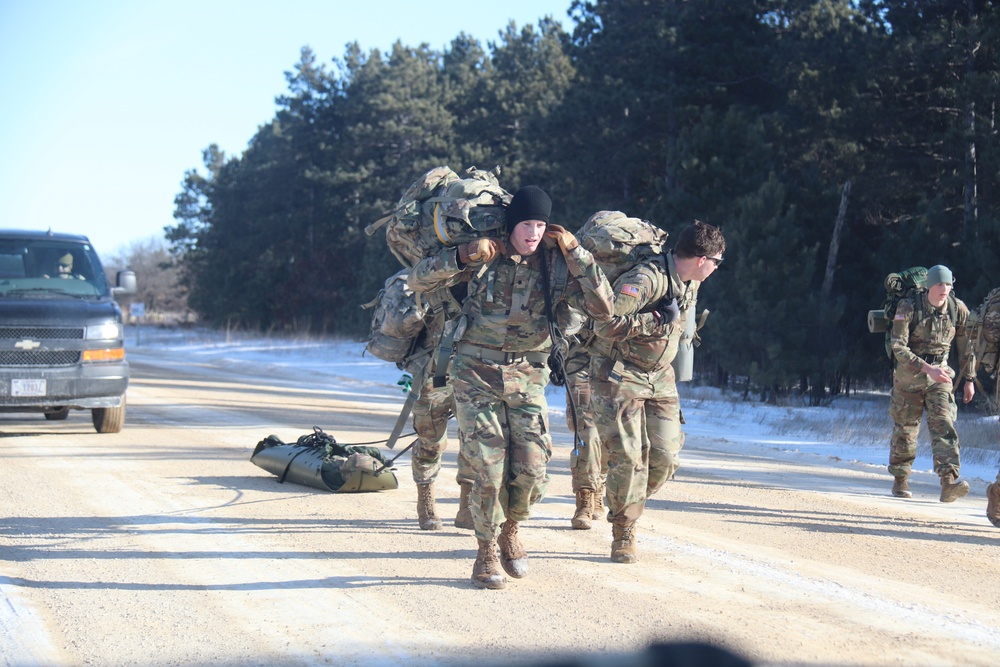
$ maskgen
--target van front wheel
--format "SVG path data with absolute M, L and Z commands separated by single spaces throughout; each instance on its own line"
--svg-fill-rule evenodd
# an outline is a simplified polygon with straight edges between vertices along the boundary
M 124 396 L 122 402 L 118 407 L 106 408 L 96 408 L 92 409 L 92 420 L 95 428 L 98 433 L 116 433 L 121 431 L 124 425 L 126 408 Z

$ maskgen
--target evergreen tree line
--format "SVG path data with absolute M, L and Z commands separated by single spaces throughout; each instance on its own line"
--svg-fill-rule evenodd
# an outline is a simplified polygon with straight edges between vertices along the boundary
M 816 402 L 859 386 L 886 385 L 890 371 L 881 336 L 867 333 L 866 312 L 882 304 L 884 275 L 914 265 L 946 264 L 955 271 L 957 295 L 973 308 L 997 282 L 1000 149 L 997 126 L 1000 8 L 986 0 L 576 0 L 571 6 L 572 34 L 547 18 L 521 28 L 512 24 L 487 46 L 461 33 L 442 51 L 396 43 L 388 54 L 350 44 L 329 69 L 304 47 L 273 119 L 258 129 L 242 156 L 230 158 L 211 145 L 204 153 L 204 172 L 187 171 L 167 237 L 183 271 L 191 305 L 206 321 L 269 329 L 293 329 L 365 337 L 370 320 L 358 305 L 371 299 L 400 265 L 387 250 L 383 233 L 368 238 L 363 228 L 390 211 L 406 186 L 433 166 L 501 168 L 500 183 L 509 191 L 535 183 L 552 195 L 555 221 L 575 230 L 597 210 L 617 209 L 652 221 L 674 235 L 696 218 L 722 226 L 729 245 L 724 265 L 702 291 L 702 303 L 711 310 L 695 369 L 708 381 L 774 396 L 800 392 Z

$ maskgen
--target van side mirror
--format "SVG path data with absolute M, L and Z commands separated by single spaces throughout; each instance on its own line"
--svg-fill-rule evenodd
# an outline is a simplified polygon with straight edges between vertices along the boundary
M 118 294 L 134 294 L 137 290 L 137 285 L 135 273 L 130 270 L 122 270 L 117 273 L 116 281 L 117 285 L 112 288 L 112 292 Z

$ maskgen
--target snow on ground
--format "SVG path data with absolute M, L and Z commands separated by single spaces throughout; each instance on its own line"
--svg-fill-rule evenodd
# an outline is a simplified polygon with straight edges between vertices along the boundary
M 724 452 L 785 459 L 802 459 L 806 462 L 867 467 L 886 474 L 890 425 L 887 394 L 856 395 L 836 400 L 831 407 L 798 407 L 767 405 L 722 394 L 719 390 L 682 383 L 679 390 L 689 443 L 696 439 L 700 448 Z M 364 394 L 381 401 L 398 399 L 401 407 L 404 395 L 397 383 L 403 373 L 393 365 L 363 353 L 365 344 L 347 340 L 230 334 L 202 329 L 184 330 L 132 326 L 126 333 L 128 357 L 148 363 L 183 362 L 194 367 L 205 365 L 207 373 L 217 368 L 266 373 L 278 385 L 321 384 L 326 390 L 358 396 Z M 962 474 L 976 489 L 995 479 L 999 465 L 997 416 L 985 417 L 963 412 L 958 423 L 959 436 L 963 439 Z M 550 385 L 547 391 L 551 422 L 565 425 L 565 391 Z M 926 425 L 922 426 L 914 472 L 932 474 L 933 468 Z

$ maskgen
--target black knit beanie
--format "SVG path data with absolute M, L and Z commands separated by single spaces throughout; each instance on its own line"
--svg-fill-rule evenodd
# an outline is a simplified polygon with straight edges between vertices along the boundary
M 520 188 L 514 194 L 506 209 L 507 225 L 507 230 L 509 234 L 518 223 L 527 220 L 538 220 L 548 224 L 551 211 L 551 199 L 540 187 L 531 185 Z

